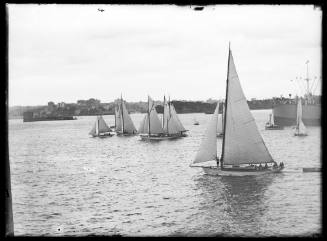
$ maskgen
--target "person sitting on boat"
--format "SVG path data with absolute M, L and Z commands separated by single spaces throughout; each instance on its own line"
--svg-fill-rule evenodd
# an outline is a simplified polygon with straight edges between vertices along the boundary
M 278 166 L 276 162 L 274 162 L 273 167 L 273 168 L 277 168 Z

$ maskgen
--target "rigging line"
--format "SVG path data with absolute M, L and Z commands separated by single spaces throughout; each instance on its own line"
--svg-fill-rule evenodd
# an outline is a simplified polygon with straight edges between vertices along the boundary
M 318 82 L 317 80 L 316 82 L 317 78 L 315 78 L 310 88 L 310 92 L 313 93 L 312 90 L 315 84 L 316 86 Z
M 316 83 L 316 85 L 312 93 L 314 93 L 315 92 L 317 87 L 318 87 L 318 83 Z

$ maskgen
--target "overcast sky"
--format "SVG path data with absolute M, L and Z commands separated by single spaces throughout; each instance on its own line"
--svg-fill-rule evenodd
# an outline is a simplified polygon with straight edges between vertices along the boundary
M 122 94 L 126 101 L 146 101 L 148 93 L 155 100 L 163 99 L 163 94 L 170 95 L 172 99 L 197 100 L 217 99 L 224 98 L 227 72 L 228 48 L 228 41 L 230 41 L 236 68 L 247 99 L 256 98 L 260 99 L 289 94 L 303 94 L 304 81 L 296 83 L 295 78 L 306 75 L 306 61 L 309 60 L 309 77 L 321 77 L 321 36 L 322 10 L 311 6 L 277 6 L 271 5 L 253 6 L 221 5 L 207 7 L 202 11 L 194 11 L 189 6 L 181 7 L 170 5 L 62 5 L 8 4 L 9 33 L 9 105 L 46 105 L 48 101 L 74 103 L 79 99 L 97 98 L 104 102 L 111 102 Z M 320 79 L 314 93 L 319 94 L 321 90 Z M 99 8 L 105 10 L 100 13 Z

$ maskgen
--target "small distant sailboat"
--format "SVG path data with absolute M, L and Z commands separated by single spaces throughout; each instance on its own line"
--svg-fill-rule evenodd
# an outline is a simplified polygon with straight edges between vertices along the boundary
M 222 152 L 219 165 L 219 160 L 217 156 L 217 137 L 216 139 L 219 106 L 217 105 L 214 115 L 212 116 L 207 128 L 199 150 L 192 164 L 216 160 L 218 165 L 214 166 L 201 166 L 206 174 L 228 176 L 237 176 L 258 175 L 268 173 L 280 172 L 285 167 L 282 163 L 279 167 L 270 154 L 259 132 L 254 119 L 250 111 L 239 80 L 234 63 L 232 54 L 229 48 L 228 66 L 226 90 L 224 121 L 224 133 L 222 145 Z M 268 166 L 268 163 L 274 163 L 274 166 Z M 265 167 L 260 165 L 265 163 Z M 259 167 L 255 166 L 260 163 Z
M 294 135 L 297 136 L 306 136 L 308 135 L 306 129 L 306 128 L 302 120 L 302 103 L 301 98 L 298 98 L 297 109 L 297 121 Z
M 178 138 L 179 137 L 184 137 L 186 136 L 185 132 L 187 131 L 184 127 L 179 119 L 176 111 L 173 105 L 169 99 L 168 104 L 164 95 L 164 104 L 163 121 L 162 125 L 165 136 Z
M 113 135 L 110 132 L 112 131 L 108 126 L 101 115 L 99 116 L 97 116 L 95 123 L 93 127 L 89 133 L 93 137 L 109 137 Z
M 161 122 L 156 111 L 154 102 L 150 96 L 148 96 L 148 108 L 147 113 L 141 123 L 138 131 L 141 138 L 141 140 L 161 140 L 168 139 L 168 137 L 163 133 L 165 133 L 161 125 Z
M 115 107 L 115 130 L 118 136 L 119 135 L 133 135 L 137 133 L 137 131 L 131 118 L 128 112 L 125 104 L 124 101 L 121 95 L 121 98 L 118 104 L 118 107 L 119 108 Z
M 224 123 L 224 118 L 225 106 L 223 102 L 219 102 L 218 100 L 218 111 L 219 109 L 219 104 L 223 105 L 222 106 L 222 113 L 220 116 L 218 113 L 218 117 L 217 132 L 217 137 L 223 137 L 224 133 L 223 131 L 224 127 L 223 129 Z
M 274 123 L 274 119 L 272 114 L 269 114 L 269 121 L 266 123 L 265 128 L 267 130 L 282 130 L 283 128 L 283 126 L 280 126 Z
M 193 125 L 199 125 L 199 121 L 195 119 L 193 121 Z

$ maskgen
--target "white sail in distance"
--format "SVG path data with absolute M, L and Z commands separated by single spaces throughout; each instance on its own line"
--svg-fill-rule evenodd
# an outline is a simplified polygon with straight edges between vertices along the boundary
M 225 124 L 222 155 L 222 160 L 224 164 L 229 164 L 234 165 L 256 163 L 265 163 L 274 162 L 260 134 L 254 119 L 250 111 L 237 74 L 233 58 L 231 51 L 229 51 L 229 56 L 226 99 L 225 116 Z
M 152 100 L 150 96 L 148 96 L 148 100 L 149 114 L 150 120 L 149 118 L 150 124 L 150 134 L 160 134 L 164 133 L 163 129 L 161 125 L 161 122 L 159 118 L 155 108 L 155 104 L 153 100 Z
M 104 120 L 102 116 L 99 116 L 98 119 L 98 133 L 101 133 L 110 132 L 110 129 Z
M 306 128 L 302 120 L 302 105 L 301 98 L 298 99 L 297 108 L 297 118 L 296 133 L 301 135 L 305 135 L 306 133 Z
M 218 117 L 218 111 L 219 107 L 218 102 L 214 113 L 211 117 L 204 135 L 202 139 L 200 147 L 193 162 L 194 163 L 199 163 L 208 161 L 215 160 L 217 156 L 217 141 L 216 132 Z
M 164 96 L 164 104 L 163 119 L 163 127 L 164 133 L 168 134 L 168 121 L 170 117 L 169 108 L 169 106 Z
M 178 117 L 177 113 L 173 105 L 173 104 L 170 103 L 170 114 L 176 123 L 179 133 L 180 132 L 186 131 L 186 130 L 182 124 L 179 118 Z
M 121 132 L 122 130 L 122 118 L 120 105 L 118 103 L 118 109 L 115 108 L 115 125 L 116 123 L 115 129 L 117 132 Z
M 123 131 L 124 133 L 128 133 L 133 134 L 137 132 L 133 122 L 128 112 L 125 104 L 123 100 L 122 102 L 122 109 L 123 125 Z
M 180 132 L 179 128 L 180 130 L 179 124 L 176 119 L 173 115 L 173 108 L 172 110 L 170 103 L 169 105 L 164 97 L 164 104 L 163 123 L 163 129 L 164 133 L 170 135 L 174 134 L 178 134 Z

